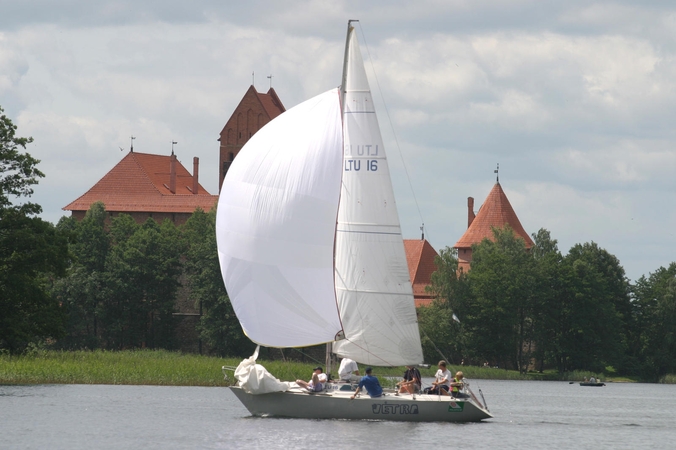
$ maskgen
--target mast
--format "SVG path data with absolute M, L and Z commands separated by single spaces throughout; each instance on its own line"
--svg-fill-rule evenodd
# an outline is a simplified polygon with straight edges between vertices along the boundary
M 341 90 L 340 103 L 344 112 L 344 104 L 346 92 L 346 85 L 348 64 L 350 36 L 354 29 L 352 25 L 353 22 L 359 22 L 359 20 L 349 20 L 348 23 L 345 48 L 343 70 L 341 82 Z
M 350 36 L 354 29 L 351 22 L 360 22 L 357 20 L 348 20 L 344 58 L 343 69 L 341 81 L 340 93 L 341 121 L 344 125 L 344 119 L 343 115 L 344 111 L 344 106 L 346 91 L 347 72 L 348 66 Z M 333 343 L 329 341 L 326 345 L 326 355 L 325 360 L 326 364 L 326 373 L 330 373 L 331 367 L 333 348 Z M 334 263 L 335 261 L 335 246 L 334 248 Z

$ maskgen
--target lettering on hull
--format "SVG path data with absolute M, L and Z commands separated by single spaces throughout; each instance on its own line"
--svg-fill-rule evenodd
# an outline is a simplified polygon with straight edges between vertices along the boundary
M 372 411 L 374 414 L 385 415 L 390 415 L 397 414 L 401 415 L 406 414 L 419 414 L 418 405 L 414 404 L 410 405 L 406 404 L 390 404 L 386 402 L 382 404 L 372 404 Z

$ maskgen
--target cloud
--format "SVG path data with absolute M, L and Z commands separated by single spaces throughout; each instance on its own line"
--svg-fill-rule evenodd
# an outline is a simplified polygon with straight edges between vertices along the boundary
M 422 220 L 436 248 L 454 244 L 466 229 L 466 197 L 473 196 L 479 206 L 495 181 L 493 171 L 500 162 L 500 180 L 528 233 L 545 226 L 566 246 L 591 240 L 611 247 L 623 264 L 634 264 L 630 277 L 656 269 L 676 248 L 673 240 L 663 248 L 655 242 L 674 226 L 674 214 L 656 212 L 673 201 L 674 182 L 670 172 L 676 161 L 674 118 L 676 102 L 676 9 L 668 2 L 635 3 L 622 1 L 590 4 L 579 0 L 556 4 L 527 0 L 514 2 L 422 0 L 418 3 L 345 0 L 223 2 L 202 0 L 186 4 L 174 0 L 141 2 L 68 0 L 57 5 L 43 0 L 29 0 L 5 4 L 0 19 L 0 102 L 19 127 L 19 134 L 36 138 L 28 151 L 38 158 L 47 177 L 37 186 L 35 199 L 45 207 L 44 217 L 55 222 L 64 213 L 59 209 L 85 192 L 120 160 L 134 134 L 136 151 L 168 154 L 173 140 L 180 160 L 201 157 L 201 180 L 211 193 L 217 192 L 218 134 L 251 83 L 264 93 L 272 84 L 287 109 L 340 83 L 346 19 L 361 19 L 357 27 L 390 160 L 404 236 L 417 238 Z M 653 263 L 645 257 L 646 248 L 656 249 Z

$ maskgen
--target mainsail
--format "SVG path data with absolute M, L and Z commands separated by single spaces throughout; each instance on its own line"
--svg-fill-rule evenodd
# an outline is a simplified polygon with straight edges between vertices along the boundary
M 217 238 L 222 273 L 229 296 L 244 331 L 253 342 L 269 347 L 300 347 L 333 341 L 344 333 L 345 339 L 334 343 L 334 353 L 363 363 L 383 366 L 421 363 L 423 359 L 412 291 L 401 231 L 387 161 L 358 42 L 353 28 L 349 25 L 342 89 L 342 117 L 340 92 L 335 89 L 305 102 L 280 115 L 255 134 L 236 157 L 222 185 L 217 214 Z
M 339 92 L 335 89 L 310 99 L 285 112 L 256 133 L 236 157 L 223 182 L 217 211 L 217 239 L 220 264 L 225 285 L 236 314 L 245 333 L 253 342 L 270 347 L 300 347 L 333 341 L 342 329 L 335 300 L 333 259 L 336 215 L 339 199 L 342 162 L 342 137 Z
M 399 220 L 386 157 L 374 106 L 354 27 L 348 27 L 348 33 L 343 81 L 343 125 L 344 147 L 342 187 L 336 241 L 336 284 L 338 303 L 346 340 L 334 343 L 333 350 L 337 355 L 350 358 L 365 364 L 378 365 L 394 365 L 415 364 L 423 362 L 417 319 Z

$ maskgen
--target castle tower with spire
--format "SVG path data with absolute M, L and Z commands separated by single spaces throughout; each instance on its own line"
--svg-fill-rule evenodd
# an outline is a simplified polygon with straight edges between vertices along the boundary
M 468 197 L 468 227 L 466 231 L 454 246 L 458 253 L 458 269 L 468 273 L 472 259 L 472 244 L 478 244 L 485 238 L 494 239 L 491 227 L 502 228 L 508 225 L 513 229 L 516 236 L 524 239 L 526 248 L 530 249 L 534 244 L 530 236 L 526 233 L 500 184 L 498 179 L 477 214 L 474 213 L 474 201 L 473 197 Z

